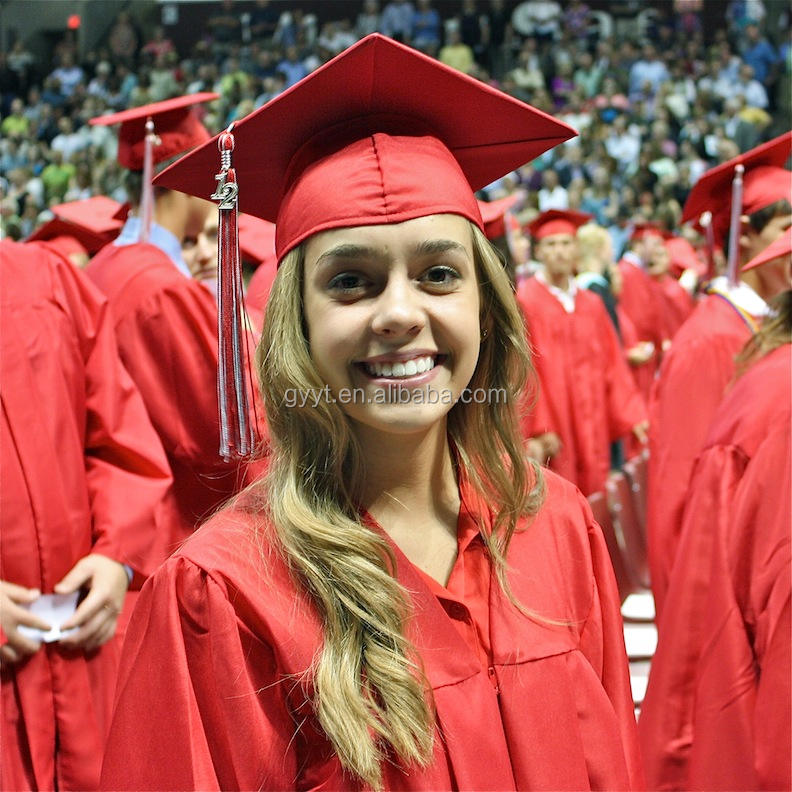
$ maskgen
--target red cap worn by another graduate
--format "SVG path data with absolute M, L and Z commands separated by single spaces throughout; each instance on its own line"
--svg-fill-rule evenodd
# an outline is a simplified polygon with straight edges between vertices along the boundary
M 154 167 L 210 139 L 211 135 L 204 127 L 193 109 L 194 105 L 220 98 L 218 93 L 204 92 L 174 98 L 90 119 L 92 125 L 121 125 L 118 134 L 118 162 L 127 170 L 143 172 L 140 213 L 141 217 L 141 232 L 140 241 L 147 241 L 153 216 L 153 194 L 151 185 Z
M 704 173 L 695 184 L 683 208 L 682 222 L 697 221 L 704 212 L 710 212 L 713 243 L 722 247 L 729 239 L 729 259 L 728 276 L 731 283 L 736 281 L 740 219 L 742 215 L 754 213 L 780 200 L 789 200 L 792 195 L 792 173 L 783 167 L 792 153 L 792 130 L 779 136 Z
M 506 222 L 506 214 L 514 209 L 526 198 L 525 191 L 519 190 L 504 197 L 488 202 L 478 200 L 478 205 L 484 226 L 484 232 L 488 239 L 493 240 L 506 235 L 507 231 Z
M 592 220 L 593 215 L 573 210 L 560 210 L 552 209 L 542 213 L 526 226 L 535 242 L 550 236 L 563 234 L 575 236 L 579 228 Z
M 790 227 L 779 237 L 772 243 L 742 267 L 741 271 L 744 272 L 778 259 L 786 259 L 788 264 L 792 258 L 792 227 Z
M 630 235 L 630 241 L 636 241 L 654 236 L 666 239 L 667 235 L 658 224 L 650 221 L 638 222 L 634 224 L 633 229 Z
M 160 173 L 156 184 L 220 201 L 221 216 L 219 243 L 228 255 L 220 255 L 220 277 L 241 290 L 241 279 L 228 272 L 226 261 L 239 254 L 233 233 L 237 209 L 276 223 L 276 251 L 279 260 L 314 233 L 333 228 L 401 222 L 431 214 L 451 213 L 463 216 L 484 230 L 474 192 L 576 134 L 571 127 L 485 84 L 382 35 L 367 36 L 219 136 Z M 240 322 L 238 297 L 220 298 L 220 311 L 227 303 L 231 321 Z M 238 377 L 238 371 L 221 369 L 221 381 Z M 221 424 L 227 424 L 221 393 Z M 221 349 L 232 342 L 221 339 Z
M 242 259 L 257 267 L 248 285 L 244 301 L 249 309 L 262 316 L 277 272 L 277 259 L 275 253 L 275 224 L 242 213 L 239 217 L 239 246 Z
M 81 251 L 88 255 L 93 255 L 117 236 L 123 225 L 122 204 L 104 196 L 97 196 L 87 199 L 54 205 L 51 209 L 55 217 L 34 231 L 26 241 L 46 241 L 52 246 L 63 249 L 67 256 L 72 253 Z M 79 244 L 79 249 L 74 247 L 74 242 L 68 243 L 69 238 Z
M 707 273 L 708 268 L 706 262 L 700 257 L 692 244 L 685 238 L 672 235 L 664 241 L 670 258 L 670 271 L 673 277 L 677 279 L 686 271 L 693 271 L 700 277 L 704 277 Z

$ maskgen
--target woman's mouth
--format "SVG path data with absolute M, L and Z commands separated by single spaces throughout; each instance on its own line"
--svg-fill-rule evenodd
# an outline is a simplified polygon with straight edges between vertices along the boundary
M 371 379 L 393 381 L 412 380 L 416 378 L 429 379 L 435 367 L 445 361 L 446 355 L 422 355 L 412 358 L 399 360 L 368 362 L 360 362 L 355 365 Z

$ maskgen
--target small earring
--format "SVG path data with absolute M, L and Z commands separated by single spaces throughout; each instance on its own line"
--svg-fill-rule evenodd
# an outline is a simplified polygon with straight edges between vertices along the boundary
M 481 332 L 480 339 L 482 343 L 487 337 L 489 332 L 487 328 L 483 328 L 485 329 Z

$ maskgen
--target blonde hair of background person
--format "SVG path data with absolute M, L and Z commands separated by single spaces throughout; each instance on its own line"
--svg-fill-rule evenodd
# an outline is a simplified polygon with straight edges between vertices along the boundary
M 302 307 L 304 251 L 303 245 L 288 254 L 281 265 L 268 304 L 264 331 L 258 351 L 258 369 L 271 435 L 273 458 L 269 476 L 258 485 L 259 507 L 268 514 L 285 557 L 321 613 L 325 627 L 324 646 L 315 668 L 316 708 L 321 725 L 346 768 L 374 787 L 379 785 L 383 756 L 375 738 L 385 739 L 402 759 L 425 765 L 431 757 L 434 721 L 417 661 L 404 634 L 409 597 L 392 575 L 394 560 L 386 542 L 362 523 L 358 512 L 359 484 L 366 476 L 354 434 L 340 406 L 325 400 L 302 408 L 282 408 L 288 389 L 322 389 L 324 384 L 311 357 L 305 333 Z M 458 402 L 448 414 L 448 435 L 462 464 L 476 487 L 502 506 L 492 535 L 483 535 L 499 582 L 507 593 L 506 552 L 519 518 L 537 513 L 544 495 L 541 469 L 525 457 L 518 429 L 516 410 L 520 393 L 533 375 L 522 318 L 506 273 L 494 249 L 479 230 L 471 224 L 481 300 L 481 321 L 485 332 L 476 369 L 469 387 L 506 388 L 506 404 Z

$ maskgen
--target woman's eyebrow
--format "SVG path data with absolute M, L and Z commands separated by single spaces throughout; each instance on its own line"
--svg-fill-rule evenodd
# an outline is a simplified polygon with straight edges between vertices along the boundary
M 336 246 L 322 253 L 316 260 L 316 267 L 322 267 L 330 264 L 335 260 L 339 259 L 348 260 L 378 259 L 384 257 L 384 252 L 373 247 L 353 244 L 349 243 L 344 243 Z
M 437 255 L 451 251 L 460 253 L 469 259 L 469 251 L 464 245 L 454 240 L 440 239 L 435 240 L 427 240 L 418 244 L 415 248 L 415 254 L 420 256 Z

